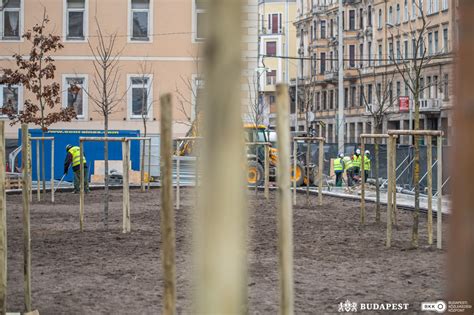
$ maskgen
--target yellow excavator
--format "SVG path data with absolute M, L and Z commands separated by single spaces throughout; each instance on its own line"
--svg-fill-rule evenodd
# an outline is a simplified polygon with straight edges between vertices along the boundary
M 248 170 L 247 181 L 249 185 L 254 186 L 256 185 L 261 186 L 264 182 L 264 171 L 265 149 L 264 143 L 271 143 L 268 153 L 269 169 L 270 180 L 276 180 L 276 168 L 278 160 L 278 150 L 276 147 L 276 133 L 267 129 L 265 125 L 244 124 L 245 136 L 245 141 L 252 144 L 247 145 L 247 156 Z M 195 141 L 191 140 L 178 141 L 176 155 L 180 156 L 189 156 L 194 154 L 193 150 Z M 296 182 L 296 186 L 301 186 L 305 181 L 305 169 L 302 161 L 297 161 L 296 168 L 291 173 L 291 180 Z M 198 119 L 195 119 L 186 135 L 187 138 L 199 137 Z M 293 169 L 293 161 L 291 164 Z

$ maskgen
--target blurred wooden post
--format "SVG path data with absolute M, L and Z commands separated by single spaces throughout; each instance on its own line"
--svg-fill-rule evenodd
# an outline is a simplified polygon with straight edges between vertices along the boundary
M 442 144 L 443 140 L 442 136 L 437 136 L 437 157 L 438 161 L 437 166 L 437 185 L 438 189 L 437 204 L 437 248 L 442 250 L 442 193 L 443 179 L 442 181 L 443 173 L 443 157 L 442 155 L 443 151 Z M 474 296 L 474 291 L 473 293 Z M 474 286 L 473 289 L 474 290 Z
M 30 206 L 29 202 L 28 189 L 22 189 L 23 211 L 23 243 L 24 265 L 24 304 L 26 312 L 31 311 L 31 249 L 30 222 Z M 28 168 L 28 158 L 23 158 L 28 156 L 30 142 L 28 132 L 28 124 L 22 124 L 22 183 L 23 187 L 27 186 L 29 178 Z
M 172 105 L 171 94 L 165 94 L 160 98 L 161 110 L 161 121 L 160 126 L 161 130 L 160 135 L 161 139 L 160 143 L 161 147 L 160 149 L 161 187 L 161 203 L 162 205 L 161 214 L 162 259 L 164 285 L 163 304 L 163 314 L 175 314 L 176 310 L 175 255 L 175 232 L 173 203 L 172 162 Z
M 6 314 L 7 282 L 7 254 L 8 250 L 7 243 L 7 232 L 6 209 L 6 190 L 5 183 L 6 185 L 5 176 L 5 134 L 4 121 L 0 121 L 0 310 L 1 314 Z M 22 156 L 22 160 L 28 157 Z M 27 186 L 23 186 L 26 188 L 27 191 Z
M 80 141 L 80 193 L 80 199 L 79 203 L 80 209 L 80 231 L 83 232 L 84 230 L 84 188 L 85 190 L 84 183 L 84 175 L 85 177 L 84 170 L 84 160 L 83 155 L 84 149 L 84 145 L 83 141 Z
M 361 189 L 360 220 L 361 224 L 364 225 L 365 223 L 366 210 L 365 203 L 365 138 L 361 137 L 361 167 L 360 165 L 361 173 Z
M 433 195 L 432 190 L 432 136 L 426 136 L 427 148 L 427 209 L 427 216 L 428 244 L 431 245 L 433 244 L 433 222 L 432 203 L 432 199 Z
M 376 223 L 380 223 L 381 218 L 380 195 L 380 188 L 379 169 L 380 165 L 379 148 L 379 141 L 376 137 L 374 140 L 374 144 L 375 148 L 374 150 L 375 160 L 375 172 L 376 199 Z
M 144 159 L 145 161 L 145 156 L 144 153 L 141 157 L 140 166 L 140 186 L 141 192 L 144 192 L 145 190 L 144 176 L 145 170 L 144 171 L 145 167 Z M 146 146 L 146 140 L 144 139 L 142 140 L 140 140 L 140 144 L 144 147 Z M 141 152 L 145 152 L 145 148 L 144 148 L 139 151 Z
M 324 142 L 323 140 L 319 140 L 319 147 L 318 176 L 318 191 L 319 189 L 318 197 L 319 205 L 322 206 L 322 196 L 323 178 L 324 150 Z
M 150 188 L 151 178 L 151 148 L 152 144 L 151 137 L 148 141 L 148 177 L 147 190 L 151 189 Z
M 180 209 L 180 171 L 180 157 L 178 156 L 176 156 L 176 209 Z
M 36 165 L 37 169 L 36 168 L 37 182 L 37 201 L 41 201 L 41 189 L 40 180 L 41 176 L 40 169 L 40 146 L 39 141 L 36 141 L 36 155 L 37 161 Z
M 33 201 L 33 197 L 32 180 L 32 148 L 31 143 L 29 140 L 28 151 L 28 162 L 27 164 L 29 169 L 28 170 L 28 174 L 30 174 L 29 178 L 28 179 L 29 199 L 30 203 Z
M 392 152 L 391 154 L 392 148 L 392 143 L 393 139 L 391 135 L 387 140 L 387 179 L 388 177 L 387 184 L 388 185 L 387 192 L 387 216 L 386 221 L 387 219 L 386 242 L 386 247 L 391 247 L 392 227 L 392 199 L 393 195 L 392 180 L 392 165 L 391 160 Z
M 306 204 L 309 205 L 309 194 L 310 176 L 310 165 L 311 155 L 310 157 L 311 145 L 312 141 L 310 140 L 306 140 L 306 146 L 307 144 L 306 153 Z
M 247 312 L 248 285 L 247 268 L 247 237 L 248 229 L 246 175 L 241 168 L 245 163 L 244 133 L 242 123 L 243 92 L 242 63 L 242 28 L 244 1 L 238 0 L 210 0 L 208 13 L 209 21 L 209 34 L 206 41 L 206 69 L 205 74 L 206 80 L 203 122 L 204 135 L 203 156 L 199 159 L 202 164 L 202 185 L 199 189 L 199 209 L 195 224 L 196 246 L 195 254 L 197 259 L 195 309 L 192 313 L 201 314 L 238 314 Z M 226 181 L 225 185 L 219 184 L 224 177 Z
M 123 227 L 122 232 L 127 233 L 131 232 L 130 213 L 130 207 L 129 184 L 129 149 L 130 143 L 127 139 L 122 142 L 123 178 L 122 176 L 123 192 Z
M 264 195 L 267 201 L 268 199 L 269 201 L 269 145 L 267 144 L 265 144 L 264 149 L 265 149 L 264 168 Z
M 51 181 L 50 179 L 51 185 L 51 202 L 53 203 L 55 202 L 55 198 L 54 194 L 55 194 L 54 188 L 55 184 L 54 179 L 54 162 L 55 158 L 54 153 L 55 148 L 54 141 L 53 139 L 51 142 Z
M 296 187 L 297 189 L 296 182 L 296 177 L 297 159 L 297 141 L 292 141 L 293 145 L 293 167 L 292 171 L 293 179 L 292 185 L 293 183 L 293 205 L 296 205 Z
M 290 178 L 290 143 L 289 102 L 288 86 L 280 84 L 276 87 L 277 97 L 277 130 L 279 154 L 277 171 L 279 203 L 278 206 L 278 225 L 279 247 L 280 296 L 280 314 L 294 314 L 293 289 L 293 230 L 292 226 L 293 222 L 293 214 L 291 201 L 290 188 L 291 181 Z
M 392 224 L 398 227 L 397 200 L 397 191 L 396 180 L 397 176 L 396 171 L 396 138 L 392 136 L 391 146 L 392 144 L 391 153 L 391 162 L 392 172 L 391 176 L 392 184 L 392 195 L 393 193 L 392 202 Z

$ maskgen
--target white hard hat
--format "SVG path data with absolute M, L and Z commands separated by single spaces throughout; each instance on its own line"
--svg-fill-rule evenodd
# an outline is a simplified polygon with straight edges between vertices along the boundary
M 356 154 L 360 154 L 361 153 L 360 149 L 356 149 Z
M 370 152 L 371 151 L 367 150 L 365 152 L 366 156 L 368 154 L 370 154 Z
M 338 157 L 339 156 L 341 158 L 345 157 L 344 156 L 344 154 L 343 153 L 339 153 Z

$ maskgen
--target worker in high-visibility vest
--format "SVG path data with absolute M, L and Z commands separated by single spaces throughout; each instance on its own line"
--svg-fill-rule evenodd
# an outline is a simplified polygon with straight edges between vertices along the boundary
M 80 161 L 81 153 L 80 147 L 67 144 L 66 149 L 67 153 L 64 164 L 64 174 L 66 175 L 68 171 L 70 165 L 71 165 L 74 173 L 74 189 L 73 193 L 77 194 L 80 190 Z M 85 155 L 83 155 L 84 173 L 84 190 L 86 193 L 89 192 L 88 174 L 88 170 Z
M 353 164 L 353 171 L 354 175 L 360 176 L 361 159 L 361 155 L 360 157 L 361 152 L 360 149 L 356 149 L 355 153 L 352 158 Z
M 364 162 L 364 169 L 365 181 L 366 183 L 369 176 L 371 170 L 371 166 L 370 151 L 368 150 L 365 151 Z
M 349 187 L 353 186 L 353 175 L 354 177 L 353 168 L 353 163 L 352 159 L 348 156 L 346 156 L 343 158 L 344 162 L 344 169 L 346 172 L 347 182 L 347 186 L 349 186 Z
M 344 154 L 342 153 L 340 153 L 337 158 L 333 160 L 333 166 L 336 177 L 336 185 L 337 187 L 341 187 L 342 185 L 342 178 L 344 171 Z

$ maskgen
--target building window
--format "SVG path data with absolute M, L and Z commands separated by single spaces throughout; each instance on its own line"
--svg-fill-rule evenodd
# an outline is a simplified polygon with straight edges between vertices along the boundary
M 433 7 L 433 13 L 437 13 L 439 10 L 439 0 L 434 0 Z
M 349 67 L 354 68 L 355 66 L 355 45 L 349 45 Z
M 323 110 L 327 110 L 327 91 L 323 91 L 322 94 L 322 102 Z
M 408 60 L 409 48 L 408 40 L 406 40 L 408 39 L 404 40 L 404 57 L 405 61 Z
M 378 47 L 378 64 L 381 65 L 382 65 L 382 44 L 379 44 Z
M 401 45 L 400 40 L 397 40 L 396 45 L 396 50 L 397 60 L 400 61 L 401 59 Z
M 368 104 L 372 104 L 373 85 L 371 84 L 368 85 L 367 98 L 367 102 Z
M 412 38 L 412 58 L 416 58 L 417 56 L 417 52 L 418 54 L 417 48 L 416 39 L 414 38 Z
M 444 74 L 443 86 L 444 100 L 447 101 L 449 100 L 449 76 L 448 74 Z
M 381 29 L 382 27 L 382 11 L 383 10 L 379 9 L 378 18 L 378 29 Z
M 4 110 L 10 113 L 14 113 L 18 114 L 21 109 L 21 87 L 14 85 L 10 86 L 4 85 L 0 85 L 0 102 L 1 110 Z M 0 117 L 5 115 L 0 111 Z
M 409 18 L 408 4 L 408 0 L 404 0 L 404 22 L 407 22 Z
M 85 36 L 85 19 L 86 7 L 85 0 L 67 0 L 66 24 L 67 25 L 66 30 L 67 34 L 66 35 L 66 40 L 84 40 Z
M 392 6 L 389 7 L 388 22 L 389 24 L 393 24 L 393 10 Z
M 412 8 L 411 17 L 413 21 L 416 18 L 417 14 L 416 0 L 411 0 L 412 2 Z
M 420 98 L 423 99 L 424 99 L 424 89 L 425 87 L 424 82 L 424 78 L 422 78 L 424 77 L 420 78 Z
M 319 110 L 317 111 L 321 110 L 320 103 L 320 92 L 316 92 L 316 110 Z
M 349 95 L 348 97 L 349 92 L 348 88 L 345 88 L 344 91 L 344 108 L 347 108 L 348 106 L 348 99 Z
M 431 81 L 432 83 L 431 78 L 429 75 L 426 79 L 427 94 L 427 98 L 430 99 L 432 95 L 431 90 L 432 86 Z
M 443 30 L 443 52 L 446 53 L 449 51 L 448 38 L 448 29 L 446 26 Z
M 316 39 L 317 37 L 317 22 L 315 21 L 313 21 L 313 39 Z
M 149 41 L 150 19 L 150 0 L 131 0 L 131 26 L 130 24 L 131 32 L 131 40 L 138 41 Z
M 434 54 L 437 54 L 438 53 L 439 41 L 439 33 L 440 32 L 436 31 L 434 33 L 434 45 L 433 50 Z
M 364 65 L 364 61 L 363 63 L 364 57 L 363 59 L 364 53 L 364 45 L 362 42 L 359 46 L 359 56 L 360 60 L 359 62 L 359 66 L 361 69 Z
M 274 41 L 269 41 L 267 42 L 266 43 L 266 55 L 269 56 L 276 56 L 276 42 Z
M 401 5 L 397 4 L 396 9 L 396 23 L 397 25 L 400 24 L 400 6 Z
M 350 106 L 353 107 L 357 106 L 356 105 L 356 98 L 357 90 L 356 86 L 351 86 L 351 102 Z
M 437 99 L 438 97 L 438 84 L 439 86 L 438 77 L 436 74 L 434 77 L 433 75 L 433 98 Z
M 423 16 L 423 12 L 424 8 L 423 4 L 423 0 L 418 0 L 419 2 L 418 7 L 419 11 L 419 15 L 420 17 Z
M 355 10 L 349 10 L 349 30 L 355 30 Z
M 427 13 L 428 15 L 432 13 L 433 13 L 432 0 L 428 0 L 427 7 Z
M 326 53 L 322 52 L 321 51 L 320 58 L 320 74 L 324 74 L 326 71 Z
M 207 29 L 206 25 L 207 23 L 207 18 L 208 0 L 194 0 L 195 10 L 195 27 L 194 34 L 195 40 L 199 41 L 200 40 L 204 40 L 206 37 Z
M 128 92 L 128 98 L 129 110 L 130 118 L 134 118 L 151 117 L 152 107 L 152 75 L 139 75 L 135 76 L 129 76 L 129 84 L 130 88 Z
M 84 90 L 87 86 L 87 77 L 84 75 L 79 75 L 69 76 L 67 75 L 63 77 L 63 107 L 68 108 L 73 108 L 76 114 L 76 118 L 85 118 L 87 111 L 87 94 Z
M 0 28 L 1 36 L 3 40 L 20 40 L 20 26 L 22 25 L 21 16 L 21 8 L 22 0 L 10 0 L 8 1 L 2 0 L 2 4 L 3 8 L 0 12 L 0 16 L 1 24 Z
M 359 14 L 359 29 L 363 30 L 364 26 L 364 17 L 363 10 L 361 7 Z
M 276 13 L 272 14 L 269 14 L 268 17 L 268 29 L 271 34 L 277 34 L 282 33 L 282 14 Z M 200 0 L 203 1 L 205 0 Z
M 359 101 L 359 105 L 360 107 L 364 106 L 364 86 L 362 85 L 360 85 Z
M 276 70 L 270 70 L 272 71 L 268 71 L 266 75 L 266 85 L 275 85 L 276 83 Z
M 402 82 L 398 81 L 396 83 L 396 97 L 399 98 L 397 97 L 401 96 L 401 83 Z
M 329 108 L 330 110 L 334 109 L 334 90 L 331 90 L 329 94 Z
M 321 20 L 320 23 L 320 37 L 321 39 L 325 39 L 326 37 L 326 22 L 325 20 Z
M 448 10 L 449 6 L 449 0 L 442 0 L 442 9 L 443 11 Z
M 198 113 L 200 112 L 203 105 L 204 87 L 204 81 L 201 77 L 195 76 L 193 81 L 194 83 L 192 87 L 193 89 L 193 95 L 192 104 L 193 106 L 191 118 L 194 120 L 197 116 Z M 270 95 L 270 104 L 272 104 L 272 95 Z
M 431 32 L 429 33 L 428 34 L 428 55 L 432 55 L 433 53 L 433 33 Z
M 380 103 L 382 99 L 382 88 L 381 83 L 377 83 L 376 88 L 376 92 L 377 102 L 380 106 Z
M 372 27 L 372 7 L 370 6 L 368 6 L 368 20 L 367 22 L 369 27 Z

